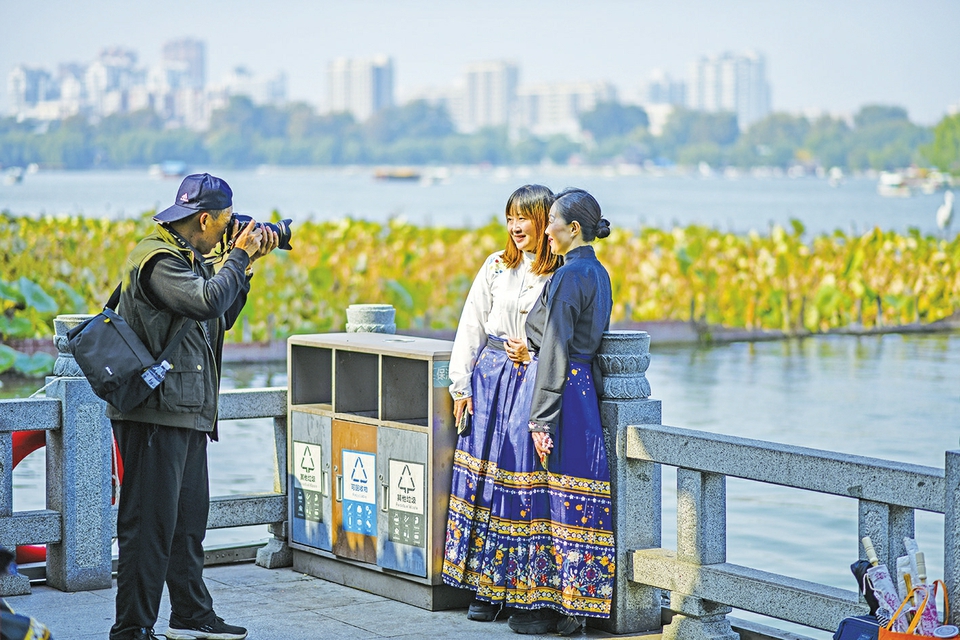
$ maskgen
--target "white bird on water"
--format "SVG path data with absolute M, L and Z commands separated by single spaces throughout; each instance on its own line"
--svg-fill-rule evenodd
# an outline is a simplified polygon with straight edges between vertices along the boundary
M 936 215 L 936 220 L 938 227 L 941 231 L 945 231 L 950 225 L 953 213 L 954 199 L 954 193 L 950 190 L 946 190 L 944 196 L 944 201 L 937 210 Z

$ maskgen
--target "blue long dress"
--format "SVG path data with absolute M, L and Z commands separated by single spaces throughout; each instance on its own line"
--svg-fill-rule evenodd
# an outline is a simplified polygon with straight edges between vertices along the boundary
M 490 602 L 513 602 L 508 596 L 500 561 L 505 553 L 497 547 L 498 532 L 519 516 L 521 509 L 512 503 L 515 483 L 508 475 L 518 468 L 517 459 L 527 460 L 531 444 L 526 425 L 529 416 L 532 381 L 527 375 L 528 365 L 515 363 L 508 359 L 504 350 L 504 338 L 510 336 L 525 339 L 524 322 L 526 315 L 538 300 L 547 277 L 532 273 L 533 254 L 525 254 L 523 264 L 514 269 L 505 269 L 501 253 L 488 257 L 475 280 L 463 310 L 451 359 L 451 392 L 455 398 L 472 396 L 474 413 L 470 432 L 459 437 L 455 453 L 442 578 L 447 585 L 474 590 L 478 599 Z

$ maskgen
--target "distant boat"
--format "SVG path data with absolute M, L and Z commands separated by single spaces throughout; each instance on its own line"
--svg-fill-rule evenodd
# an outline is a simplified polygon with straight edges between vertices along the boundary
M 187 175 L 187 166 L 185 162 L 179 161 L 164 161 L 163 163 L 151 165 L 149 173 L 152 177 L 159 178 L 173 178 L 182 177 Z
M 912 167 L 906 169 L 894 171 L 884 171 L 880 173 L 877 190 L 880 195 L 886 197 L 909 197 L 918 192 L 929 195 L 945 189 L 953 185 L 954 181 L 950 175 L 933 170 Z
M 836 165 L 829 170 L 828 175 L 828 184 L 832 187 L 837 187 L 841 185 L 845 181 L 844 174 L 841 168 Z
M 908 197 L 912 196 L 910 187 L 904 175 L 900 172 L 894 172 L 884 171 L 880 173 L 877 189 L 878 194 L 884 197 Z
M 404 167 L 398 168 L 385 168 L 377 169 L 374 174 L 374 178 L 378 180 L 393 181 L 419 181 L 422 176 L 421 172 L 413 168 Z
M 4 184 L 10 185 L 22 183 L 24 172 L 22 167 L 15 166 L 7 169 L 4 173 Z

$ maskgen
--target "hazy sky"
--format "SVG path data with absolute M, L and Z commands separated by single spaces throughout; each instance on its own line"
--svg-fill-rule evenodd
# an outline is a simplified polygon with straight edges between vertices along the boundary
M 326 98 L 325 65 L 336 56 L 364 57 L 384 53 L 394 57 L 398 99 L 424 86 L 442 87 L 453 84 L 467 62 L 505 57 L 519 62 L 521 83 L 578 80 L 610 80 L 625 98 L 632 98 L 657 67 L 680 79 L 688 78 L 688 64 L 701 55 L 752 49 L 766 54 L 774 110 L 796 111 L 807 108 L 849 113 L 870 102 L 905 106 L 914 122 L 933 124 L 960 101 L 960 3 L 956 0 L 745 0 L 717 1 L 535 0 L 485 0 L 479 3 L 454 0 L 347 0 L 340 2 L 309 0 L 156 0 L 148 3 L 125 0 L 0 0 L 0 107 L 7 108 L 6 77 L 17 63 L 54 69 L 60 61 L 90 62 L 103 46 L 119 45 L 137 50 L 142 65 L 158 63 L 163 42 L 187 36 L 207 41 L 208 82 L 216 82 L 234 66 L 244 65 L 259 76 L 287 72 L 289 97 L 320 103 Z

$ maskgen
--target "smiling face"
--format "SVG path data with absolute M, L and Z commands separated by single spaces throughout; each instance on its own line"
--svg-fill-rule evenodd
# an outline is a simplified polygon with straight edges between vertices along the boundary
M 518 249 L 524 252 L 535 252 L 537 247 L 538 238 L 533 220 L 525 216 L 524 212 L 515 210 L 508 213 L 506 222 L 509 235 Z
M 551 252 L 557 255 L 564 255 L 571 249 L 582 244 L 582 238 L 580 226 L 578 222 L 567 223 L 559 212 L 556 205 L 551 207 L 546 232 Z

